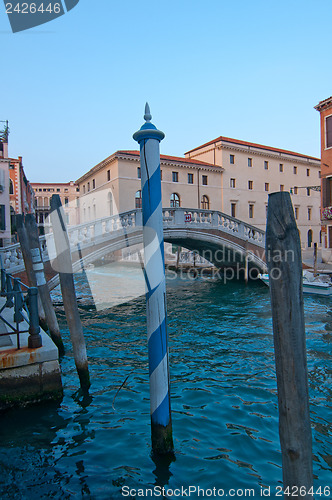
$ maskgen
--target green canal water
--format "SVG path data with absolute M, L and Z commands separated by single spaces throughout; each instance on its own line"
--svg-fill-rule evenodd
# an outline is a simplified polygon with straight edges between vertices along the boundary
M 51 498 L 59 499 L 84 498 L 88 499 L 153 498 L 142 490 L 156 486 L 174 490 L 185 488 L 180 497 L 185 499 L 188 486 L 204 488 L 208 495 L 212 489 L 237 490 L 232 498 L 244 498 L 244 489 L 254 489 L 256 498 L 260 497 L 261 487 L 271 487 L 270 497 L 275 498 L 282 479 L 271 313 L 268 288 L 254 281 L 247 286 L 237 282 L 224 283 L 222 279 L 173 279 L 171 275 L 167 283 L 167 292 L 172 408 L 175 455 L 172 460 L 151 457 L 150 437 L 149 394 L 144 296 L 109 308 L 105 303 L 95 311 L 83 283 L 78 283 L 80 308 L 87 346 L 92 384 L 89 399 L 83 399 L 78 392 L 78 383 L 66 323 L 59 296 L 56 292 L 57 311 L 67 350 L 61 363 L 64 387 L 64 397 L 61 403 L 10 411 L 0 416 L 0 499 L 28 499 Z M 331 364 L 332 324 L 331 299 L 305 296 L 305 303 L 311 419 L 312 423 L 315 488 L 332 486 Z M 99 291 L 108 284 L 117 292 L 120 286 L 121 270 L 121 266 L 104 271 Z M 91 271 L 89 284 L 98 283 L 97 272 Z M 316 498 L 332 498 L 332 493 L 323 490 Z M 198 493 L 192 493 L 190 498 L 200 498 Z M 136 288 L 134 284 L 130 288 L 134 297 Z M 133 282 L 137 275 L 131 270 Z M 125 385 L 117 392 L 127 377 Z

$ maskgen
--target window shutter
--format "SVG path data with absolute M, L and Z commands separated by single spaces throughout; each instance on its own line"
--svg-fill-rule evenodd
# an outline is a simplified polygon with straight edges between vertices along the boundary
M 327 148 L 332 147 L 332 115 L 326 118 L 326 146 Z
M 330 184 L 329 179 L 325 178 L 323 178 L 321 179 L 322 185 L 322 202 L 323 208 L 330 206 L 330 197 L 329 186 Z
M 0 230 L 4 230 L 6 229 L 5 218 L 5 205 L 0 205 Z

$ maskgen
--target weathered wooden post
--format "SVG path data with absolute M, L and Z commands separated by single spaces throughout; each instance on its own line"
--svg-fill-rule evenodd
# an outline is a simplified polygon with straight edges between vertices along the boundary
M 150 401 L 152 447 L 154 452 L 162 454 L 172 452 L 173 446 L 170 399 L 170 390 L 168 350 L 168 339 L 166 321 L 166 297 L 164 249 L 161 190 L 160 158 L 159 143 L 164 137 L 164 133 L 158 130 L 151 122 L 151 116 L 148 104 L 146 104 L 144 118 L 146 122 L 132 137 L 140 144 L 143 224 L 144 262 L 144 271 L 146 283 L 147 326 L 149 359 Z
M 30 250 L 28 236 L 24 222 L 24 216 L 21 214 L 17 214 L 15 217 L 16 227 L 23 258 L 29 287 L 36 287 L 37 283 L 35 273 L 33 269 L 33 265 L 32 256 Z M 45 325 L 47 324 L 46 319 L 45 313 L 43 308 L 41 298 L 39 293 L 38 295 L 38 309 L 40 322 L 42 327 L 46 329 Z
M 315 241 L 314 246 L 314 265 L 313 263 L 314 270 L 314 274 L 316 277 L 317 273 L 317 244 Z
M 39 321 L 38 308 L 38 289 L 34 287 L 28 289 L 29 309 L 29 327 L 28 348 L 37 348 L 42 347 L 42 339 L 40 333 Z
M 73 349 L 76 368 L 78 373 L 82 390 L 86 393 L 90 386 L 90 381 L 85 341 L 77 304 L 75 290 L 69 241 L 64 220 L 64 215 L 59 195 L 52 195 L 51 200 L 51 211 L 50 215 L 53 229 L 53 234 L 57 256 L 56 261 L 57 270 L 59 274 L 61 291 L 66 317 L 68 323 Z
M 249 261 L 248 263 L 249 258 L 248 249 L 248 242 L 246 239 L 245 244 L 245 262 L 244 277 L 246 286 L 248 284 L 249 276 Z
M 266 236 L 266 250 L 271 298 L 278 396 L 279 416 L 279 431 L 282 456 L 283 488 L 299 488 L 292 498 L 311 499 L 310 489 L 313 485 L 312 456 L 312 442 L 309 409 L 308 382 L 305 335 L 302 281 L 302 265 L 300 239 L 294 216 L 290 195 L 286 192 L 276 192 L 269 196 Z
M 53 306 L 45 276 L 44 266 L 39 239 L 38 228 L 34 214 L 27 214 L 25 217 L 25 224 L 27 236 L 33 269 L 32 269 L 35 276 L 35 280 L 46 317 L 46 322 L 48 326 L 50 335 L 53 341 L 58 348 L 60 355 L 63 355 L 65 351 L 58 323 Z

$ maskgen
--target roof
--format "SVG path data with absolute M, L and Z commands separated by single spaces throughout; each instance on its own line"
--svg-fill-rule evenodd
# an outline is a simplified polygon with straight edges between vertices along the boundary
M 327 108 L 332 107 L 332 96 L 324 100 L 319 102 L 314 108 L 319 111 L 320 111 Z
M 187 164 L 200 165 L 210 167 L 212 166 L 215 167 L 217 166 L 210 163 L 188 158 L 165 155 L 160 155 L 161 160 L 173 162 L 177 162 Z M 121 150 L 114 153 L 117 155 L 125 154 L 127 155 L 131 155 L 136 157 L 139 158 L 140 154 L 140 152 L 135 150 Z
M 263 149 L 267 151 L 271 151 L 280 153 L 293 155 L 298 157 L 310 159 L 320 161 L 320 158 L 313 157 L 295 152 L 287 150 L 272 147 L 255 143 L 239 140 L 222 136 L 219 137 L 187 152 L 184 154 L 188 154 L 198 150 L 209 145 L 222 141 L 223 142 L 228 142 L 237 145 L 245 146 L 254 148 Z
M 92 168 L 78 179 L 74 182 L 78 183 L 82 182 L 92 174 L 97 171 L 104 167 L 113 160 L 117 158 L 124 157 L 131 157 L 135 159 L 139 160 L 140 156 L 140 152 L 136 150 L 118 150 L 110 156 L 105 159 Z M 220 166 L 194 159 L 188 158 L 165 155 L 160 155 L 161 161 L 165 162 L 176 163 L 180 163 L 184 165 L 200 166 L 210 168 L 214 168 L 223 171 L 224 169 Z

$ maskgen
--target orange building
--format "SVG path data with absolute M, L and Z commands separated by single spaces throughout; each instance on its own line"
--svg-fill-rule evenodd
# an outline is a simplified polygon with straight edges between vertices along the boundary
M 322 256 L 324 261 L 332 260 L 332 96 L 318 103 L 315 109 L 320 112 L 321 144 L 321 205 L 322 209 L 321 214 L 321 219 L 323 239 L 322 244 Z

